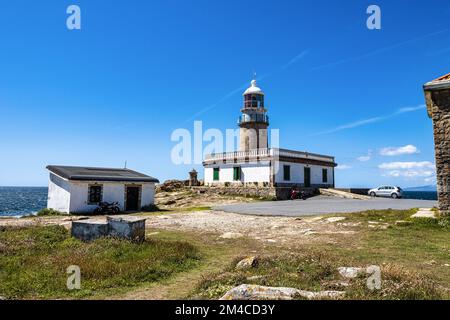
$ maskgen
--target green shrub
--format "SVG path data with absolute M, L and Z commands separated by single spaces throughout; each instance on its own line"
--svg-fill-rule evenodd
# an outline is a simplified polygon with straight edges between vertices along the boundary
M 37 216 L 58 216 L 66 214 L 59 211 L 52 209 L 47 208 L 40 210 L 37 214 Z

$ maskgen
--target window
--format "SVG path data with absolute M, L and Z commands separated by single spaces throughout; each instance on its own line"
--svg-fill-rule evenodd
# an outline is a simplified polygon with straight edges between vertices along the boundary
M 100 202 L 102 202 L 102 194 L 103 186 L 101 185 L 90 185 L 88 188 L 88 203 L 91 204 L 97 204 Z
M 290 173 L 290 166 L 288 165 L 284 165 L 283 168 L 284 179 L 285 181 L 289 181 L 291 180 Z
M 239 167 L 234 167 L 233 170 L 233 180 L 236 181 L 240 181 L 241 179 L 241 168 Z
M 214 168 L 213 171 L 213 180 L 215 181 L 219 181 L 219 170 L 221 169 L 217 168 Z
M 322 169 L 322 179 L 323 183 L 327 183 L 328 181 L 328 170 L 326 169 Z

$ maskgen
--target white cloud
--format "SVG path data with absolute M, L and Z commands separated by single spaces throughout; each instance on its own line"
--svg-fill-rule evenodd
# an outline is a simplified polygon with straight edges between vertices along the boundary
M 365 162 L 369 161 L 371 158 L 372 157 L 368 155 L 366 156 L 362 156 L 357 158 L 358 161 Z
M 434 175 L 433 177 L 429 177 L 424 179 L 424 181 L 428 183 L 432 183 L 436 182 L 436 178 Z
M 371 158 L 371 156 L 360 156 L 362 157 L 358 157 L 357 160 L 362 162 L 366 162 L 370 160 Z
M 409 154 L 416 154 L 420 152 L 416 146 L 412 145 L 405 145 L 407 146 L 397 147 L 387 147 L 380 150 L 380 155 L 385 156 L 395 156 Z
M 416 178 L 425 177 L 429 178 L 434 176 L 435 172 L 431 170 L 424 170 L 418 169 L 420 170 L 395 170 L 389 171 L 383 176 L 395 177 Z
M 386 171 L 382 175 L 384 176 L 397 178 L 416 179 L 421 178 L 432 179 L 435 175 L 435 166 L 432 162 L 428 161 L 424 161 L 420 162 L 395 162 L 383 163 L 378 166 L 381 169 Z
M 435 165 L 432 163 L 428 161 L 424 161 L 420 162 L 395 162 L 383 163 L 378 166 L 381 169 L 390 170 L 407 169 L 422 168 L 435 169 Z
M 339 165 L 335 168 L 338 170 L 344 170 L 351 169 L 351 166 L 343 164 L 341 165 Z
M 424 105 L 418 105 L 420 106 L 408 107 L 404 107 L 399 109 L 393 113 L 383 116 L 378 116 L 366 119 L 359 120 L 354 122 L 347 123 L 328 130 L 316 133 L 311 135 L 314 136 L 328 134 L 338 132 L 343 130 L 350 129 L 363 126 L 369 124 L 379 122 L 390 119 L 399 115 L 424 109 L 427 107 Z

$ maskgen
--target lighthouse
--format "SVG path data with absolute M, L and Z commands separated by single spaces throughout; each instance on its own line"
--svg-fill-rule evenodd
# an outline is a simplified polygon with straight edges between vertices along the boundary
M 263 149 L 268 148 L 268 136 L 267 129 L 269 125 L 269 120 L 265 106 L 264 93 L 257 85 L 257 81 L 255 79 L 251 81 L 251 86 L 243 92 L 244 104 L 241 110 L 241 115 L 238 120 L 238 124 L 240 128 L 240 151 L 247 151 L 257 149 Z
M 313 193 L 315 189 L 334 187 L 334 169 L 337 165 L 333 156 L 313 153 L 303 151 L 274 148 L 269 148 L 268 134 L 269 120 L 265 103 L 265 95 L 254 78 L 243 94 L 243 104 L 238 122 L 240 134 L 239 143 L 239 150 L 235 151 L 214 153 L 205 155 L 203 163 L 204 169 L 204 186 L 224 187 L 223 192 L 235 192 L 237 187 L 243 188 L 238 194 L 274 196 L 280 199 L 287 199 L 292 187 L 304 188 L 308 192 Z

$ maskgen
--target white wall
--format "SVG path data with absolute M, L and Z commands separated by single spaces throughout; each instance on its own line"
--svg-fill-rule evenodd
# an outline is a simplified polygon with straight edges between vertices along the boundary
M 70 212 L 91 212 L 98 206 L 88 204 L 88 186 L 95 183 L 94 181 L 90 182 L 84 182 L 72 181 L 71 184 Z M 121 211 L 125 211 L 125 185 L 129 185 L 131 183 L 121 182 L 99 182 L 98 184 L 103 185 L 103 202 L 118 202 Z M 155 183 L 139 183 L 135 185 L 142 185 L 141 206 L 153 204 L 154 203 L 155 187 Z
M 274 170 L 276 183 L 287 183 L 304 184 L 304 170 L 305 164 L 284 162 L 275 162 Z M 311 185 L 333 185 L 333 168 L 329 167 L 314 165 L 306 165 L 311 168 Z M 290 181 L 284 181 L 284 172 L 283 165 L 290 165 L 290 173 L 291 177 Z M 327 169 L 328 173 L 328 182 L 323 184 L 322 176 L 322 169 Z
M 242 167 L 241 176 L 241 182 L 247 183 L 256 182 L 270 182 L 270 178 L 271 172 L 270 167 L 270 163 L 267 161 L 262 163 L 234 164 L 220 164 L 208 166 L 204 168 L 204 172 L 205 184 L 226 183 L 224 182 L 237 183 L 233 179 L 233 167 L 238 166 Z M 305 164 L 275 161 L 273 171 L 275 175 L 275 182 L 280 184 L 284 183 L 295 184 L 304 184 L 304 170 Z M 333 185 L 333 168 L 329 167 L 314 165 L 308 165 L 311 169 L 311 186 L 324 185 Z M 288 182 L 284 180 L 283 166 L 288 164 L 291 168 L 290 170 L 291 178 Z M 219 181 L 213 181 L 213 170 L 216 166 L 220 168 Z M 328 173 L 328 181 L 323 184 L 322 175 L 322 169 L 327 169 Z
M 67 181 L 51 173 L 50 172 L 50 177 L 48 197 L 48 207 L 62 212 L 75 213 L 91 212 L 97 208 L 97 204 L 88 204 L 88 189 L 89 185 L 95 184 L 95 181 Z M 125 185 L 130 184 L 123 182 L 98 182 L 98 184 L 103 186 L 103 202 L 118 202 L 121 211 L 125 211 Z M 155 190 L 155 183 L 139 183 L 142 187 L 141 202 L 141 206 L 153 204 L 154 202 Z
M 70 212 L 90 212 L 97 208 L 97 204 L 88 204 L 88 188 L 90 184 L 94 184 L 95 181 L 90 182 L 72 181 L 71 182 Z M 124 210 L 124 183 L 106 182 L 98 182 L 99 185 L 103 185 L 103 202 L 118 202 L 121 210 Z
M 49 183 L 47 204 L 47 208 L 53 209 L 61 212 L 68 213 L 70 212 L 70 183 L 66 180 L 52 173 L 50 173 L 49 179 Z
M 266 162 L 253 163 L 241 164 L 219 164 L 215 166 L 209 166 L 204 168 L 204 178 L 206 184 L 223 183 L 227 182 L 234 183 L 238 183 L 233 178 L 233 167 L 241 167 L 241 179 L 239 182 L 249 183 L 254 182 L 270 182 L 270 163 L 266 161 Z M 215 167 L 220 167 L 219 177 L 219 181 L 213 181 L 213 171 Z
M 155 188 L 155 183 L 144 183 L 146 184 L 142 184 L 142 188 L 141 205 L 144 206 L 154 204 Z

